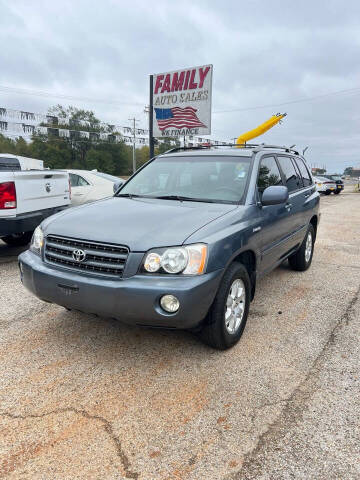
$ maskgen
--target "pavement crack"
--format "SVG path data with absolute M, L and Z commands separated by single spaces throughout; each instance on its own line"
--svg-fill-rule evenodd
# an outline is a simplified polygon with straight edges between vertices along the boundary
M 274 443 L 286 435 L 289 425 L 295 424 L 301 420 L 304 410 L 304 405 L 317 389 L 314 381 L 312 386 L 309 381 L 314 378 L 321 370 L 323 358 L 331 346 L 335 342 L 337 334 L 344 326 L 348 325 L 353 316 L 355 304 L 359 301 L 360 297 L 360 286 L 348 303 L 344 312 L 334 326 L 321 350 L 314 360 L 310 368 L 304 378 L 287 399 L 266 403 L 258 407 L 256 410 L 269 406 L 284 403 L 284 407 L 279 415 L 259 437 L 255 446 L 244 455 L 241 469 L 225 477 L 227 479 L 239 479 L 243 480 L 248 479 L 259 478 L 263 462 L 257 458 L 262 452 L 266 452 L 270 443 Z M 253 424 L 255 417 L 255 411 L 251 417 Z
M 103 426 L 105 431 L 113 442 L 117 455 L 119 458 L 124 469 L 126 478 L 137 480 L 139 477 L 139 473 L 131 470 L 130 462 L 122 447 L 120 440 L 115 433 L 111 423 L 103 417 L 98 415 L 90 415 L 87 411 L 78 409 L 71 407 L 61 408 L 40 414 L 35 414 L 19 415 L 8 412 L 0 412 L 0 417 L 4 417 L 14 419 L 18 419 L 22 420 L 43 418 L 50 415 L 64 413 L 75 413 L 76 415 L 80 415 L 87 419 L 100 422 Z

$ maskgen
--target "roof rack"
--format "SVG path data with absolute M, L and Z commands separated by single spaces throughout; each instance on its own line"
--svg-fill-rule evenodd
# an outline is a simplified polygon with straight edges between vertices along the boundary
M 284 150 L 288 153 L 291 152 L 299 156 L 299 152 L 291 147 L 282 146 L 276 145 L 271 145 L 263 143 L 261 144 L 248 144 L 250 143 L 243 144 L 223 143 L 221 144 L 210 144 L 194 146 L 185 146 L 175 147 L 166 151 L 162 154 L 173 153 L 178 151 L 195 150 L 201 150 L 220 147 L 226 146 L 227 147 L 234 147 L 249 148 L 254 150 L 254 152 L 258 152 L 265 148 L 272 149 L 277 149 Z
M 264 148 L 275 149 L 279 149 L 284 150 L 288 153 L 292 152 L 293 153 L 297 155 L 299 155 L 299 152 L 291 147 L 282 146 L 265 144 L 266 143 L 261 143 L 263 144 L 259 144 L 255 150 L 258 151 L 259 151 Z

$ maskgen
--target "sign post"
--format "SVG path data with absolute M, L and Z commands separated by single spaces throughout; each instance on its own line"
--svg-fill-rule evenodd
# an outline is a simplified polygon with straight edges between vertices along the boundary
M 154 137 L 163 138 L 198 135 L 211 135 L 211 114 L 212 80 L 213 66 L 210 64 L 198 67 L 194 67 L 158 74 L 150 75 L 150 92 L 149 133 L 150 157 L 153 157 L 154 145 Z
M 154 146 L 153 125 L 153 75 L 150 75 L 150 90 L 149 111 L 149 155 L 150 159 L 154 157 Z

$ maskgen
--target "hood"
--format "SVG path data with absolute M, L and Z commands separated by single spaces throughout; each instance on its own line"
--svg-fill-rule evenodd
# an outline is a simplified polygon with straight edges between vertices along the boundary
M 70 208 L 46 220 L 42 225 L 45 233 L 87 240 L 111 243 L 128 246 L 132 252 L 143 252 L 155 247 L 181 245 L 189 236 L 202 227 L 231 211 L 235 209 L 238 205 L 226 204 L 215 204 L 195 202 L 183 202 L 170 200 L 150 199 L 133 199 L 117 197 L 113 197 L 75 208 Z

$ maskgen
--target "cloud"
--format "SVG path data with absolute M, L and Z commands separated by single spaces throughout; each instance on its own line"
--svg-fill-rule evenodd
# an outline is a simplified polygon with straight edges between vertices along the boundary
M 131 106 L 79 101 L 67 102 L 55 99 L 0 93 L 0 103 L 7 107 L 41 112 L 57 102 L 93 109 L 102 119 L 119 124 L 127 124 L 129 118 L 135 115 L 146 126 L 143 106 L 148 103 L 148 74 L 208 63 L 214 63 L 213 111 L 277 104 L 359 86 L 360 8 L 358 2 L 350 0 L 346 3 L 330 0 L 325 3 L 306 0 L 297 4 L 283 0 L 238 2 L 234 0 L 214 1 L 149 2 L 137 0 L 130 2 L 110 0 L 91 2 L 83 0 L 56 2 L 18 0 L 10 3 L 0 0 L 0 16 L 2 20 L 0 35 L 0 84 L 94 99 L 114 99 L 135 104 Z M 341 171 L 345 166 L 358 163 L 359 123 L 358 103 L 359 94 L 350 93 L 326 97 L 314 101 L 228 113 L 213 113 L 213 138 L 228 140 L 254 127 L 278 111 L 286 111 L 288 115 L 281 126 L 277 126 L 258 140 L 272 143 L 309 145 L 308 163 L 327 164 L 329 169 Z

